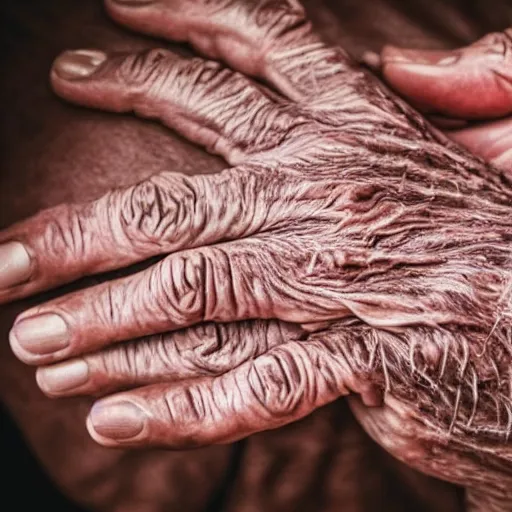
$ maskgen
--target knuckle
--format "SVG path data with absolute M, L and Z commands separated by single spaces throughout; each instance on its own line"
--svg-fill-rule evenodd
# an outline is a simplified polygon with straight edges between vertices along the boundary
M 192 213 L 197 211 L 197 202 L 198 194 L 193 180 L 189 180 L 169 173 L 165 173 L 135 185 L 126 191 L 119 197 L 113 197 L 113 202 L 120 202 L 120 208 L 122 229 L 128 234 L 129 238 L 143 242 L 158 243 L 164 241 L 168 243 L 177 243 L 184 233 L 192 233 L 193 217 Z M 180 233 L 176 233 L 179 228 Z
M 198 103 L 198 95 L 187 95 L 187 101 L 194 101 L 188 108 L 203 114 L 208 126 L 222 133 L 242 151 L 248 153 L 265 151 L 280 146 L 287 140 L 292 139 L 301 132 L 296 129 L 308 123 L 306 117 L 289 105 L 285 108 L 262 93 L 261 89 L 243 75 L 221 67 L 218 63 L 203 62 L 188 65 L 188 72 L 192 74 L 193 80 L 188 80 L 188 87 L 194 87 L 203 92 Z M 215 144 L 223 144 L 223 137 L 212 144 L 212 150 L 217 151 Z
M 160 288 L 161 292 L 155 295 L 162 297 L 161 309 L 182 325 L 205 320 L 206 296 L 205 285 L 211 280 L 212 264 L 202 251 L 192 251 L 182 256 L 167 258 L 154 280 Z
M 175 62 L 177 61 L 177 56 L 170 51 L 163 49 L 151 49 L 131 54 L 124 58 L 118 69 L 118 73 L 120 81 L 129 87 L 136 89 L 143 87 L 146 91 L 148 88 L 159 87 L 166 82 Z
M 283 350 L 272 354 L 268 354 L 261 357 L 252 364 L 249 370 L 248 383 L 252 394 L 264 411 L 274 417 L 293 415 L 302 402 L 305 383 L 303 373 L 294 357 L 288 352 Z
M 227 136 L 236 142 L 239 148 L 246 153 L 250 153 L 266 151 L 279 147 L 280 156 L 285 149 L 285 143 L 296 139 L 301 132 L 301 128 L 307 123 L 307 119 L 290 108 L 283 109 L 270 101 L 255 89 L 252 99 L 248 102 L 237 102 L 227 111 L 230 115 L 226 122 L 225 128 Z M 245 123 L 240 123 L 240 119 L 246 119 Z
M 173 92 L 172 101 L 178 105 L 187 112 L 199 112 L 207 110 L 210 112 L 212 104 L 211 98 L 220 98 L 219 90 L 225 89 L 225 85 L 229 82 L 234 73 L 230 70 L 218 62 L 205 60 L 200 58 L 180 59 L 173 68 L 172 77 L 172 90 Z M 214 122 L 213 119 L 209 122 Z
M 174 255 L 165 260 L 163 265 L 159 270 L 159 276 L 155 281 L 159 287 L 163 301 L 160 305 L 163 310 L 168 310 L 173 323 L 178 320 L 180 325 L 190 325 L 194 323 L 209 321 L 225 322 L 241 316 L 239 310 L 234 288 L 236 279 L 229 254 L 218 248 L 206 248 L 199 250 L 192 250 L 180 255 Z
M 267 29 L 269 34 L 278 37 L 293 30 L 307 22 L 307 17 L 305 11 L 300 2 L 293 0 L 280 0 L 271 2 L 262 2 L 260 6 L 254 13 L 254 18 L 256 25 Z
M 169 204 L 166 192 L 162 189 L 160 185 L 151 180 L 147 180 L 134 186 L 125 193 L 121 200 L 121 219 L 123 227 L 130 233 L 135 233 L 155 242 L 159 234 L 159 228 L 164 222 L 168 225 L 174 223 L 176 211 Z
M 186 376 L 201 376 L 218 374 L 222 363 L 218 361 L 217 354 L 223 342 L 219 333 L 222 327 L 211 324 L 200 324 L 200 325 L 177 331 L 170 335 L 160 336 L 158 340 L 153 341 L 155 348 L 155 356 L 150 356 L 156 358 L 163 363 L 167 373 L 179 378 Z
M 186 372 L 191 372 L 195 375 L 219 375 L 240 365 L 245 362 L 266 352 L 268 348 L 281 344 L 291 333 L 282 331 L 275 321 L 256 321 L 225 324 L 210 322 L 176 333 L 172 340 L 172 344 L 179 353 L 179 357 L 186 368 Z
M 235 74 L 234 72 L 215 61 L 202 59 L 197 57 L 189 60 L 184 60 L 183 64 L 180 68 L 179 73 L 187 83 L 191 83 L 194 86 L 198 86 L 207 87 L 206 92 L 214 91 L 223 83 Z
M 196 342 L 184 355 L 188 362 L 195 370 L 205 374 L 212 375 L 219 374 L 232 364 L 233 350 L 236 345 L 235 332 L 226 325 L 214 323 L 208 323 L 192 330 L 195 331 L 192 335 Z

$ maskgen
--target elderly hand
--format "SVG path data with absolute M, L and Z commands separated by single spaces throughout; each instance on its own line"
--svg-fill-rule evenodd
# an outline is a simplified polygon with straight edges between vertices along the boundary
M 345 394 L 358 393 L 366 406 L 352 402 L 360 421 L 388 450 L 418 468 L 502 498 L 509 496 L 510 479 L 498 462 L 512 458 L 508 443 L 509 351 L 511 203 L 512 190 L 505 177 L 447 141 L 340 50 L 322 43 L 294 2 L 120 2 L 107 3 L 112 15 L 127 26 L 172 39 L 190 41 L 199 51 L 265 81 L 263 85 L 210 60 L 180 58 L 166 49 L 134 54 L 108 54 L 93 50 L 69 51 L 57 59 L 52 74 L 53 87 L 62 97 L 83 105 L 154 118 L 222 156 L 233 166 L 220 174 L 189 177 L 168 170 L 127 190 L 117 190 L 90 204 L 61 205 L 0 233 L 0 300 L 9 301 L 89 275 L 115 269 L 157 256 L 145 271 L 61 297 L 21 314 L 11 331 L 11 346 L 21 360 L 38 366 L 38 384 L 48 395 L 105 394 L 132 388 L 97 401 L 87 421 L 91 435 L 103 445 L 180 447 L 225 442 L 288 423 Z M 467 449 L 442 451 L 447 438 Z M 483 460 L 471 458 L 477 445 Z M 485 449 L 491 443 L 500 448 L 491 453 Z

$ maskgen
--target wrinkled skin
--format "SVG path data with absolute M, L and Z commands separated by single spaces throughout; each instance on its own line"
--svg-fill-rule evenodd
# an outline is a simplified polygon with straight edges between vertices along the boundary
M 456 460 L 461 472 L 460 478 L 464 478 L 464 483 L 471 480 L 471 476 L 481 479 L 482 475 L 485 482 L 471 482 L 472 485 L 483 488 L 487 491 L 489 486 L 493 487 L 493 484 L 504 485 L 503 490 L 498 490 L 498 492 L 505 493 L 507 483 L 501 474 L 497 479 L 497 474 L 490 471 L 484 475 L 477 474 L 475 466 L 471 466 L 469 462 L 464 460 L 464 455 L 468 456 L 467 449 L 463 449 L 465 443 L 474 438 L 474 436 L 468 435 L 465 436 L 462 420 L 465 416 L 468 420 L 472 414 L 474 402 L 466 401 L 465 395 L 462 395 L 460 414 L 460 418 L 453 416 L 450 418 L 436 417 L 437 411 L 433 410 L 422 411 L 421 417 L 410 408 L 411 401 L 418 402 L 421 404 L 422 395 L 411 397 L 410 393 L 411 381 L 416 382 L 418 377 L 422 373 L 426 373 L 426 369 L 417 366 L 415 373 L 408 372 L 403 366 L 409 359 L 411 344 L 415 335 L 421 334 L 421 330 L 417 329 L 407 331 L 402 335 L 392 334 L 379 332 L 379 336 L 383 337 L 382 339 L 370 340 L 364 338 L 370 335 L 373 336 L 373 332 L 362 325 L 349 325 L 340 332 L 334 331 L 332 345 L 334 352 L 344 346 L 345 341 L 342 336 L 350 336 L 352 342 L 348 346 L 349 356 L 352 360 L 352 366 L 355 367 L 355 363 L 363 365 L 359 370 L 364 378 L 357 376 L 365 385 L 369 381 L 373 381 L 378 389 L 387 382 L 393 383 L 393 387 L 390 387 L 387 406 L 382 409 L 365 410 L 360 416 L 367 427 L 378 437 L 380 441 L 387 440 L 389 444 L 383 443 L 393 452 L 400 452 L 395 454 L 400 457 L 405 458 L 412 464 L 418 464 L 418 457 L 422 459 L 421 462 L 428 461 L 424 454 L 417 453 L 422 447 L 423 442 L 418 442 L 417 436 L 425 441 L 424 446 L 427 452 L 436 454 L 433 462 L 442 466 L 443 463 L 449 463 L 450 472 L 453 473 L 454 460 Z M 403 414 L 406 413 L 409 419 L 408 423 L 411 427 L 408 433 L 411 437 L 411 444 L 407 444 L 407 433 L 402 433 L 395 439 L 388 431 L 386 436 L 382 436 L 382 430 L 379 432 L 375 431 L 375 425 L 379 424 L 379 430 L 391 424 L 387 420 L 390 414 Z M 445 437 L 437 438 L 433 436 L 432 429 L 433 425 L 428 425 L 429 428 L 425 428 L 425 423 L 431 421 L 438 422 L 437 426 L 441 426 L 444 431 L 448 431 L 452 428 L 451 432 L 453 437 L 450 447 L 450 452 L 438 454 L 439 447 L 438 443 L 445 443 L 441 440 Z M 350 355 L 350 351 L 358 351 L 358 346 L 362 347 L 366 344 L 371 346 L 372 340 L 375 347 L 380 341 L 385 350 L 372 362 L 376 363 L 372 366 L 371 361 L 360 357 L 354 357 L 355 352 Z M 486 358 L 485 357 L 482 364 L 476 365 L 472 359 L 468 367 L 468 378 L 472 371 L 478 377 L 483 377 L 487 379 L 486 384 L 490 385 L 491 390 L 496 383 L 496 379 L 492 377 L 487 378 Z M 471 161 L 467 156 L 462 157 L 458 151 L 454 149 L 448 150 L 442 149 L 438 145 L 435 150 L 439 151 L 439 158 L 441 163 L 446 162 L 448 167 L 453 165 L 452 159 L 454 154 L 463 160 L 462 166 Z M 479 404 L 480 410 L 476 407 L 477 416 L 474 418 L 484 423 L 489 423 L 489 416 L 492 412 L 486 409 L 486 400 L 480 400 Z M 454 339 L 454 347 L 461 347 L 461 351 L 465 346 L 469 346 L 470 350 L 469 354 L 473 354 L 473 348 L 478 353 L 482 348 L 482 342 L 478 343 L 466 344 L 464 337 L 464 330 L 460 339 Z M 507 454 L 505 448 L 498 451 L 495 449 L 494 457 L 488 456 L 484 460 L 486 467 L 490 467 L 495 462 L 497 467 L 501 456 L 502 460 L 506 460 Z M 446 377 L 446 382 L 440 381 L 448 392 L 448 400 L 457 398 L 456 385 L 451 390 L 452 384 L 449 379 L 453 378 L 453 373 L 444 373 L 442 377 Z M 411 138 L 430 137 L 423 126 L 413 128 L 406 127 L 404 135 L 410 135 Z M 497 184 L 498 192 L 491 190 L 487 192 L 492 201 L 496 203 L 497 219 L 501 218 L 499 213 L 502 209 L 496 196 L 503 192 Z M 490 269 L 484 269 L 484 275 L 492 275 L 493 272 L 501 272 L 505 267 L 498 260 L 492 264 Z M 326 342 L 332 334 L 329 330 L 326 335 L 325 332 L 313 335 L 309 338 L 308 343 L 315 339 L 321 339 L 322 345 L 326 345 Z M 448 369 L 450 369 L 450 363 L 456 365 L 459 358 L 463 358 L 464 354 L 458 354 L 455 349 L 452 353 L 448 352 Z M 465 182 L 460 185 L 464 188 L 471 188 L 473 180 L 473 187 L 479 188 L 481 184 L 478 179 L 474 178 L 469 183 Z M 436 359 L 438 355 L 434 349 L 433 355 L 427 348 L 427 362 L 440 363 Z M 441 192 L 439 200 L 441 201 L 440 212 L 442 208 L 453 209 L 460 208 L 460 205 L 444 204 Z M 423 399 L 424 403 L 427 407 L 432 406 L 432 392 L 424 394 Z M 383 365 L 381 364 L 385 359 L 390 366 L 388 368 L 390 380 L 384 379 Z M 493 439 L 492 433 L 485 435 L 480 435 L 479 440 L 479 448 L 481 449 L 486 438 Z M 418 354 L 420 358 L 425 355 L 423 346 L 425 343 L 423 339 L 418 345 Z M 424 329 L 428 340 L 431 335 L 431 342 L 435 343 L 439 341 L 432 337 L 432 329 Z M 472 163 L 480 172 L 485 173 L 489 172 L 480 164 L 472 162 Z M 383 417 L 379 423 L 371 422 L 372 415 L 381 415 Z M 441 466 L 440 471 L 437 467 L 435 473 L 439 476 L 448 476 Z M 498 358 L 489 353 L 490 367 Z M 371 155 L 372 147 L 366 147 L 363 154 L 366 156 Z M 326 129 L 322 126 L 319 132 L 326 130 L 330 132 L 335 132 L 335 130 L 331 125 Z M 453 449 L 459 442 L 462 449 L 460 453 L 456 452 L 454 453 Z M 482 317 L 491 316 L 491 312 L 478 312 Z M 400 346 L 404 346 L 404 354 L 400 360 L 400 350 Z M 326 176 L 321 179 L 331 179 L 329 171 L 327 168 Z M 422 465 L 421 469 L 433 471 L 432 467 L 425 467 Z M 395 443 L 400 440 L 400 450 L 397 450 Z M 407 112 L 411 119 L 416 119 L 413 113 Z M 471 391 L 471 381 L 467 381 L 469 382 L 467 389 Z M 449 331 L 442 335 L 444 336 L 451 337 Z M 390 102 L 387 108 L 393 108 L 394 104 Z M 393 398 L 393 395 L 400 400 L 398 404 Z M 477 268 L 474 272 L 482 272 L 482 268 Z M 460 177 L 454 176 L 453 179 L 461 181 Z M 487 305 L 489 309 L 492 309 L 493 305 L 491 303 Z M 455 417 L 456 421 L 452 424 L 450 420 Z M 466 393 L 465 386 L 460 393 Z M 330 270 L 337 272 L 336 266 Z M 465 383 L 464 378 L 462 378 L 460 384 Z M 502 397 L 499 393 L 490 396 L 497 396 Z M 485 321 L 477 326 L 481 328 Z M 332 124 L 336 128 L 335 119 Z M 501 251 L 498 243 L 498 253 Z M 321 259 L 320 264 L 326 264 Z M 320 177 L 321 173 L 314 173 Z M 468 327 L 468 334 L 472 328 Z M 444 343 L 444 340 L 439 340 L 440 343 Z M 486 325 L 483 327 L 491 327 L 491 325 Z M 490 179 L 490 174 L 485 176 Z M 499 436 L 497 442 L 501 442 Z M 372 397 L 367 398 L 370 402 Z M 478 202 L 475 198 L 471 200 Z M 354 121 L 353 126 L 357 126 Z M 308 161 L 308 166 L 312 163 Z M 440 167 L 439 162 L 436 167 Z M 508 226 L 505 221 L 504 226 Z M 354 345 L 354 340 L 358 342 Z M 360 406 L 356 406 L 357 411 Z M 454 401 L 450 402 L 453 406 Z M 306 179 L 312 179 L 308 176 Z M 404 441 L 406 442 L 404 450 Z M 451 473 L 449 476 L 454 477 Z M 417 371 L 418 375 L 414 375 Z M 465 462 L 468 466 L 464 466 Z M 496 217 L 491 220 L 496 220 Z M 324 338 L 317 338 L 320 336 Z M 387 350 L 390 351 L 388 355 Z

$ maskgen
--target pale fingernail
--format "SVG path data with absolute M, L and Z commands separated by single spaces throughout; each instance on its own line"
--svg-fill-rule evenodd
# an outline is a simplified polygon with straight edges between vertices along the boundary
M 367 51 L 365 52 L 364 52 L 361 58 L 362 63 L 363 63 L 369 67 L 374 70 L 378 70 L 380 69 L 382 64 L 381 57 L 380 55 L 372 51 Z
M 135 437 L 143 431 L 146 421 L 147 415 L 140 407 L 131 402 L 125 401 L 118 402 L 106 400 L 95 403 L 91 411 L 90 416 L 91 424 L 96 433 L 103 437 L 113 440 L 128 440 Z
M 67 325 L 59 315 L 53 314 L 42 314 L 37 316 L 21 320 L 12 329 L 10 333 L 11 344 L 16 344 L 29 353 L 41 355 L 49 354 L 65 348 L 69 343 L 69 334 Z
M 4 244 L 0 245 L 0 289 L 5 289 L 22 283 L 29 279 L 31 272 L 31 262 L 29 254 L 21 243 L 17 242 L 9 242 Z
M 44 391 L 50 393 L 58 393 L 68 391 L 83 385 L 88 381 L 89 375 L 89 369 L 85 360 L 81 359 L 67 362 L 44 368 L 39 369 L 36 376 L 39 387 Z
M 54 71 L 62 78 L 66 80 L 73 80 L 88 77 L 106 60 L 107 56 L 105 53 L 97 50 L 75 50 L 73 51 L 66 51 L 57 58 L 53 66 Z
M 435 66 L 448 66 L 457 63 L 460 57 L 458 53 L 451 51 L 446 51 L 442 50 L 436 51 L 428 51 L 405 49 L 393 47 L 386 47 L 382 53 L 382 60 L 383 64 L 403 64 Z

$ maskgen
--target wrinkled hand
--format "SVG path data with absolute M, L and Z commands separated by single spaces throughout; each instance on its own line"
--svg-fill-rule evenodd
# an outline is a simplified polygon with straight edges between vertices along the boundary
M 489 34 L 468 47 L 450 51 L 411 50 L 387 46 L 378 57 L 369 53 L 366 57 L 368 63 L 380 70 L 384 79 L 400 94 L 441 126 L 450 127 L 445 134 L 511 175 L 512 169 L 512 28 L 500 33 Z
M 384 419 L 395 413 L 403 419 L 366 427 L 378 437 L 385 424 L 398 425 L 405 417 L 417 426 L 408 431 L 415 444 L 434 439 L 432 432 L 445 431 L 463 444 L 508 439 L 507 414 L 494 415 L 508 398 L 508 358 L 485 348 L 507 342 L 507 325 L 497 320 L 508 315 L 512 191 L 501 175 L 435 134 L 416 113 L 389 93 L 338 49 L 323 44 L 309 26 L 300 7 L 288 3 L 148 2 L 138 7 L 108 2 L 113 17 L 133 28 L 177 40 L 187 39 L 203 54 L 226 61 L 231 67 L 264 80 L 281 94 L 211 61 L 181 58 L 166 50 L 108 56 L 96 51 L 67 52 L 57 60 L 51 77 L 55 89 L 63 98 L 85 105 L 154 118 L 224 157 L 233 167 L 220 174 L 189 177 L 167 171 L 127 190 L 118 190 L 90 204 L 63 205 L 14 226 L 0 235 L 1 301 L 9 301 L 88 275 L 122 267 L 156 256 L 168 255 L 142 272 L 59 298 L 21 314 L 11 332 L 11 346 L 21 360 L 41 367 L 37 373 L 40 386 L 49 395 L 100 394 L 134 388 L 96 402 L 87 421 L 91 436 L 104 445 L 181 447 L 228 441 L 296 420 L 320 406 L 348 393 L 359 393 L 367 406 L 385 402 Z M 454 476 L 451 462 L 431 468 L 420 450 L 400 455 L 426 470 L 460 482 L 480 482 L 481 474 L 473 470 Z M 406 445 L 385 434 L 385 446 L 393 452 Z

